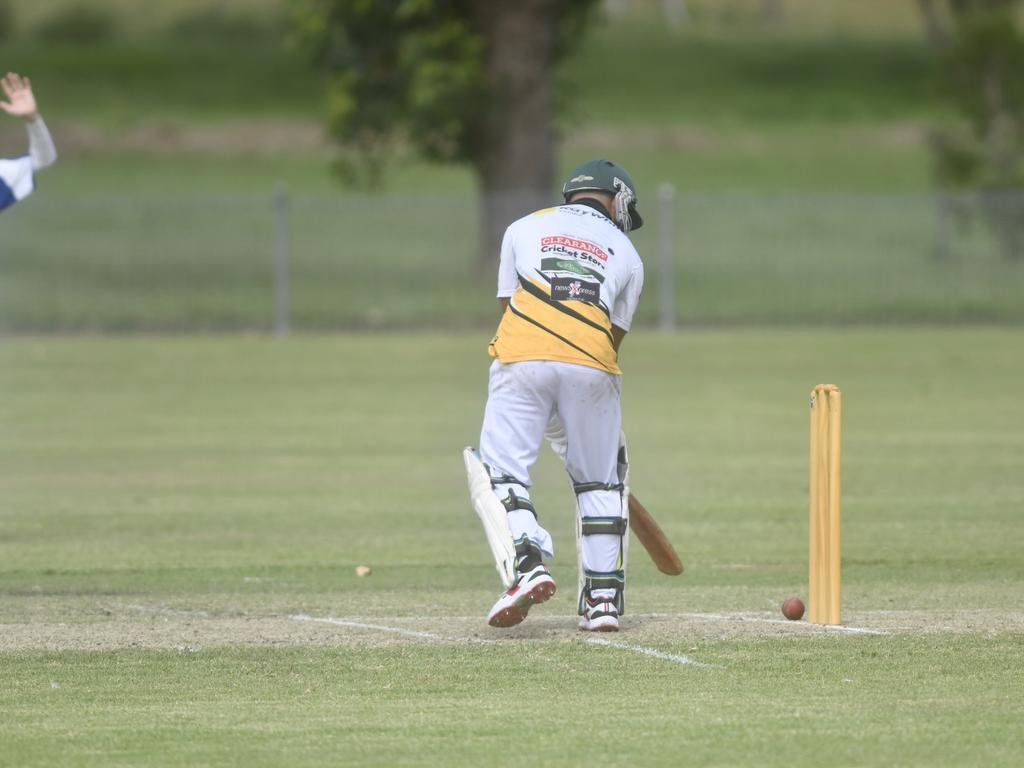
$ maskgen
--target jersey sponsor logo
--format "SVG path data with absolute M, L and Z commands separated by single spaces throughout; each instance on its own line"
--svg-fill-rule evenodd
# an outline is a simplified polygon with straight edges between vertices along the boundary
M 595 256 L 602 261 L 608 261 L 608 255 L 603 248 L 592 242 L 585 240 L 558 235 L 554 236 L 546 236 L 541 239 L 542 252 L 545 252 L 545 247 L 558 246 L 572 250 L 585 252 Z
M 602 269 L 605 269 L 605 265 L 595 257 L 587 253 L 571 249 L 561 245 L 549 245 L 541 247 L 541 253 L 556 253 L 577 260 L 586 262 Z
M 572 259 L 567 259 L 549 257 L 541 259 L 541 271 L 546 272 L 572 272 L 583 276 L 595 278 L 600 284 L 604 282 L 604 276 L 597 271 L 581 264 L 577 261 Z
M 600 283 L 568 277 L 556 277 L 551 280 L 551 299 L 558 301 L 572 300 L 590 303 L 597 303 L 600 298 Z
M 579 217 L 590 217 L 598 219 L 614 226 L 608 216 L 598 212 L 589 206 L 578 203 L 568 203 L 556 209 L 565 213 Z

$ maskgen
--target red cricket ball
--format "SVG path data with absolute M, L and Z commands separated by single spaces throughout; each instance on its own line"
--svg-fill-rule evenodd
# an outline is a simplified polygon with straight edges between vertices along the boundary
M 802 600 L 798 597 L 789 597 L 782 605 L 782 613 L 787 619 L 795 621 L 803 617 L 805 610 L 805 606 Z

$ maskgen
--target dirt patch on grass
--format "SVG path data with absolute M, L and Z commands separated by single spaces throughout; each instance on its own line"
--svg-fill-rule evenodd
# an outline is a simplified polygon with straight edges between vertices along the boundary
M 1024 611 L 983 609 L 946 611 L 941 610 L 917 611 L 886 610 L 851 613 L 850 620 L 879 628 L 895 634 L 966 633 L 998 634 L 1013 633 L 1024 633 Z
M 326 150 L 329 145 L 324 125 L 315 121 L 296 119 L 255 119 L 205 123 L 191 123 L 172 120 L 149 120 L 119 128 L 102 128 L 86 122 L 67 121 L 50 126 L 59 152 L 65 158 L 94 153 L 135 152 L 155 155 L 198 154 L 234 155 L 243 154 L 271 155 L 293 152 L 310 152 Z M 4 125 L 0 132 L 0 145 L 14 148 L 25 144 L 24 131 L 18 126 Z
M 94 153 L 133 152 L 157 155 L 192 154 L 236 155 L 241 154 L 269 155 L 293 152 L 315 152 L 329 150 L 330 142 L 323 123 L 315 120 L 275 118 L 270 117 L 206 122 L 192 122 L 169 119 L 151 119 L 116 128 L 103 127 L 84 121 L 63 121 L 51 126 L 59 152 L 66 157 Z M 754 130 L 717 131 L 700 125 L 674 124 L 675 125 L 591 128 L 574 132 L 564 142 L 575 151 L 611 151 L 625 146 L 696 153 L 727 151 L 758 155 L 775 147 L 779 139 Z M 835 139 L 842 144 L 885 149 L 901 149 L 922 145 L 926 131 L 921 124 L 913 122 L 894 122 L 871 127 L 849 127 L 837 129 Z M 9 152 L 21 152 L 25 141 L 23 128 L 13 123 L 0 125 L 0 146 L 11 148 Z
M 588 128 L 574 132 L 566 139 L 566 144 L 578 150 L 613 151 L 625 146 L 695 153 L 728 151 L 754 155 L 765 153 L 778 145 L 780 136 L 764 132 L 732 129 L 721 131 L 701 125 L 687 124 L 635 126 L 629 128 L 613 127 Z M 892 150 L 920 146 L 925 142 L 926 130 L 921 123 L 903 121 L 870 126 L 853 126 L 836 128 L 833 139 L 839 144 Z M 797 147 L 800 140 L 798 135 L 790 141 Z

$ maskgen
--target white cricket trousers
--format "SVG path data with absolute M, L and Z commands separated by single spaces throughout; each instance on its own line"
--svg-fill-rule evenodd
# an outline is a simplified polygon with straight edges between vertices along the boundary
M 494 484 L 495 494 L 504 502 L 511 490 L 516 496 L 529 498 L 530 472 L 544 441 L 545 428 L 554 418 L 562 422 L 567 440 L 566 469 L 573 483 L 600 483 L 611 485 L 618 483 L 617 462 L 621 419 L 620 396 L 620 376 L 589 367 L 556 361 L 527 361 L 503 364 L 495 359 L 489 371 L 489 388 L 480 441 L 480 454 L 493 479 L 505 477 L 512 481 Z M 596 534 L 582 537 L 581 565 L 589 571 L 610 572 L 618 568 L 620 535 Z M 514 540 L 528 539 L 550 559 L 554 554 L 552 536 L 539 524 L 545 513 L 541 510 L 515 509 L 509 513 L 508 520 Z M 598 490 L 577 495 L 579 514 L 585 517 L 622 517 L 621 493 L 614 490 Z

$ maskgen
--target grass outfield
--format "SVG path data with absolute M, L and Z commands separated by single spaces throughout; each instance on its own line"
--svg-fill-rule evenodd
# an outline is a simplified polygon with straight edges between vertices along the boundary
M 1018 397 L 1024 332 L 1014 329 L 637 333 L 626 341 L 624 405 L 633 458 L 633 487 L 680 549 L 688 571 L 675 580 L 659 575 L 634 541 L 624 631 L 597 646 L 575 632 L 571 495 L 552 456 L 544 454 L 535 477 L 537 507 L 556 540 L 558 595 L 514 631 L 489 630 L 482 619 L 500 588 L 466 497 L 458 448 L 475 440 L 485 393 L 485 334 L 266 338 L 7 338 L 0 347 L 0 760 L 10 765 L 432 765 L 593 764 L 609 757 L 641 765 L 821 765 L 822 755 L 839 765 L 1019 765 L 1024 751 L 1020 735 L 1023 633 L 1020 506 L 1024 503 L 1024 409 Z M 779 621 L 782 598 L 806 592 L 807 394 L 824 379 L 844 388 L 844 616 L 847 632 Z M 373 566 L 371 577 L 355 577 L 359 564 Z

